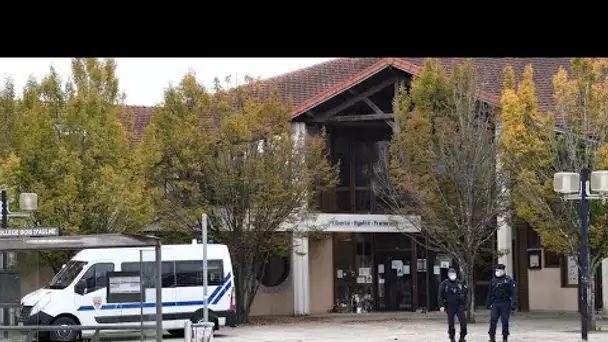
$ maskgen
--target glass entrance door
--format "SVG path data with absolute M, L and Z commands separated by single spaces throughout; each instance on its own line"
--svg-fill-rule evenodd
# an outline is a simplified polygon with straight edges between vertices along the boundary
M 376 255 L 377 301 L 378 310 L 413 310 L 413 287 L 412 264 L 406 253 L 384 253 Z

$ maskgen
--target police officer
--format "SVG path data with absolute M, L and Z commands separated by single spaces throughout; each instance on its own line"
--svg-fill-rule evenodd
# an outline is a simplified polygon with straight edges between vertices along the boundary
M 468 287 L 458 279 L 456 271 L 451 267 L 448 271 L 448 279 L 445 280 L 440 284 L 438 292 L 438 301 L 441 311 L 446 311 L 448 318 L 448 332 L 450 341 L 455 342 L 455 330 L 454 321 L 456 315 L 460 324 L 460 335 L 459 342 L 465 342 L 465 337 L 467 333 L 467 322 L 464 310 L 467 303 L 468 293 Z
M 490 283 L 487 306 L 491 311 L 490 325 L 489 330 L 490 342 L 496 342 L 495 337 L 498 319 L 501 318 L 503 341 L 504 342 L 508 341 L 509 331 L 509 323 L 510 313 L 516 309 L 516 299 L 515 282 L 511 277 L 505 274 L 505 265 L 501 264 L 498 264 L 495 269 L 495 274 Z

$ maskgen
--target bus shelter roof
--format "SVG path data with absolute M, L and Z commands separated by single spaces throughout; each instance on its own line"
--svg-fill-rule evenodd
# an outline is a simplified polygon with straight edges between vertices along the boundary
M 26 237 L 6 238 L 0 238 L 0 251 L 27 251 L 74 250 L 84 249 L 103 248 L 156 247 L 160 242 L 159 238 L 152 236 L 148 236 L 125 234 L 100 234 L 98 235 L 65 236 Z

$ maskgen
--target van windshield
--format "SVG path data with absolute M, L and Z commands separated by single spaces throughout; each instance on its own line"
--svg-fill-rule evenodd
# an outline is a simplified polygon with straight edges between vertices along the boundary
M 83 268 L 87 263 L 83 261 L 69 261 L 53 278 L 47 288 L 54 289 L 64 289 L 71 284 L 76 277 L 81 272 Z

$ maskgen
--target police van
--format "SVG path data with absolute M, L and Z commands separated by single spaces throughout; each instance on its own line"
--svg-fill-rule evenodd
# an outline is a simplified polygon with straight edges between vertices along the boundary
M 89 249 L 80 251 L 58 272 L 47 286 L 28 294 L 22 298 L 19 320 L 22 325 L 74 325 L 97 326 L 123 324 L 136 325 L 142 320 L 154 322 L 155 306 L 155 290 L 154 286 L 155 254 L 153 248 L 113 248 L 109 249 Z M 166 245 L 161 247 L 162 259 L 162 298 L 163 328 L 173 335 L 183 335 L 184 324 L 188 320 L 199 322 L 203 320 L 203 245 L 194 241 L 189 245 Z M 226 245 L 218 244 L 208 244 L 208 286 L 209 320 L 215 323 L 215 328 L 235 325 L 235 299 L 233 271 L 229 251 Z M 140 291 L 140 300 L 123 302 L 107 302 L 108 272 L 129 272 L 141 274 L 143 292 Z M 77 339 L 78 332 L 58 330 L 47 333 L 43 338 L 49 338 L 53 341 L 73 341 Z M 95 331 L 82 331 L 82 337 L 91 336 Z

